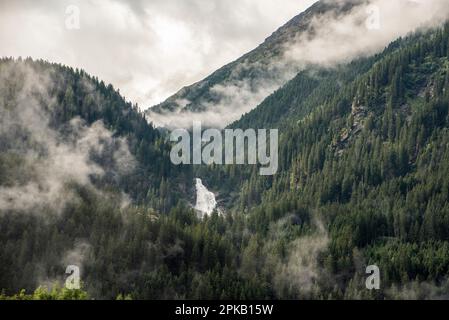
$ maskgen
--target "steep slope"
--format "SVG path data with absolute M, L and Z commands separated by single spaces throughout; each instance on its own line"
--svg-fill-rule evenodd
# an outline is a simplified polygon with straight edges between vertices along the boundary
M 441 298 L 447 295 L 449 272 L 449 107 L 449 26 L 400 39 L 379 55 L 330 70 L 319 68 L 313 73 L 303 73 L 275 93 L 279 100 L 271 98 L 242 120 L 248 126 L 261 124 L 280 127 L 280 170 L 275 177 L 260 177 L 254 166 L 199 167 L 197 173 L 206 183 L 230 197 L 227 215 L 214 214 L 200 221 L 191 209 L 179 205 L 173 208 L 166 200 L 178 182 L 192 183 L 193 177 L 179 169 L 163 167 L 167 146 L 156 131 L 146 124 L 145 118 L 124 101 L 116 91 L 79 71 L 42 62 L 2 60 L 0 64 L 0 108 L 2 125 L 0 129 L 0 286 L 9 296 L 23 288 L 28 290 L 63 281 L 67 264 L 80 266 L 85 289 L 92 298 L 113 298 L 129 294 L 136 299 L 274 299 L 311 298 L 322 299 L 367 298 L 371 299 L 410 298 Z M 369 291 L 365 288 L 365 271 L 367 265 L 378 265 L 381 273 L 381 290 Z M 121 192 L 126 192 L 135 200 L 130 206 Z M 146 159 L 145 148 L 152 150 L 154 158 Z M 152 185 L 159 173 L 160 187 Z
M 184 88 L 164 102 L 148 110 L 149 120 L 160 126 L 172 127 L 177 126 L 190 127 L 192 120 L 201 120 L 206 125 L 222 127 L 238 119 L 243 114 L 258 105 L 263 99 L 289 80 L 304 66 L 290 58 L 285 57 L 285 53 L 290 50 L 290 46 L 299 38 L 312 36 L 314 31 L 314 22 L 325 16 L 332 15 L 336 20 L 350 11 L 354 6 L 359 5 L 365 1 L 339 1 L 323 0 L 316 3 L 306 11 L 295 17 L 267 38 L 263 44 L 235 61 L 218 70 L 205 79 L 191 86 Z
M 83 288 L 92 299 L 113 299 L 124 294 L 136 299 L 215 298 L 264 297 L 263 288 L 257 283 L 241 277 L 238 273 L 237 247 L 219 231 L 225 224 L 215 216 L 206 221 L 198 220 L 195 212 L 186 205 L 189 186 L 195 187 L 189 170 L 172 166 L 169 158 L 170 146 L 158 132 L 148 124 L 144 116 L 132 104 L 125 101 L 118 91 L 82 71 L 43 61 L 0 59 L 0 300 L 23 289 L 28 292 L 36 290 L 35 297 L 47 300 L 51 295 L 39 286 L 53 287 L 52 296 L 62 299 L 86 297 L 84 293 L 60 289 L 65 282 L 67 265 L 79 267 Z M 17 299 L 24 299 L 26 295 L 21 294 Z
M 128 102 L 110 85 L 106 85 L 82 71 L 42 61 L 2 59 L 0 63 L 0 108 L 1 120 L 0 151 L 2 163 L 16 163 L 17 171 L 7 166 L 0 168 L 1 185 L 7 185 L 1 190 L 19 195 L 21 191 L 25 193 L 31 189 L 36 192 L 35 197 L 41 196 L 42 189 L 48 191 L 48 196 L 61 189 L 62 185 L 55 189 L 53 185 L 73 180 L 86 184 L 94 183 L 100 187 L 114 188 L 129 195 L 137 203 L 152 203 L 157 210 L 168 210 L 170 206 L 175 204 L 176 190 L 172 194 L 173 198 L 164 204 L 154 202 L 160 202 L 158 190 L 161 184 L 166 184 L 175 176 L 182 176 L 182 170 L 171 165 L 169 157 L 170 146 L 164 142 L 164 137 L 147 122 L 144 115 L 139 112 L 135 106 Z M 12 207 L 13 199 L 0 198 L 2 202 L 10 202 Z M 22 182 L 17 185 L 16 176 L 22 176 Z
M 223 128 L 258 106 L 264 99 L 296 76 L 300 71 L 309 71 L 314 69 L 345 64 L 361 56 L 368 57 L 383 50 L 389 43 L 423 26 L 434 27 L 446 19 L 449 13 L 444 1 L 438 0 L 423 1 L 401 0 L 396 1 L 380 0 L 321 0 L 283 26 L 257 48 L 239 59 L 220 69 L 205 79 L 191 86 L 184 88 L 161 104 L 152 108 L 147 111 L 148 118 L 158 126 L 164 126 L 170 128 L 182 127 L 186 128 L 191 126 L 193 121 L 201 121 L 203 125 Z
M 319 288 L 338 286 L 346 298 L 371 298 L 373 294 L 365 290 L 363 276 L 367 265 L 376 265 L 381 269 L 382 289 L 373 295 L 378 298 L 393 297 L 435 298 L 445 297 L 449 275 L 448 235 L 449 180 L 449 23 L 444 28 L 418 33 L 393 43 L 382 53 L 375 57 L 355 62 L 338 70 L 321 71 L 321 76 L 310 79 L 304 75 L 299 75 L 237 124 L 252 127 L 262 124 L 280 127 L 280 173 L 272 178 L 259 177 L 255 168 L 230 167 L 218 172 L 216 168 L 202 172 L 204 179 L 222 189 L 223 193 L 237 192 L 238 196 L 231 202 L 237 211 L 248 211 L 249 229 L 259 236 L 275 239 L 273 247 L 280 246 L 301 234 L 304 239 L 300 243 L 313 249 L 316 243 L 325 242 L 309 265 L 316 274 L 309 279 L 315 289 L 304 290 L 304 283 L 291 281 L 307 274 L 295 268 L 294 259 L 311 258 L 293 243 L 289 247 L 285 264 L 282 269 L 287 274 L 286 279 L 278 279 L 290 294 L 290 298 L 304 297 Z M 317 224 L 316 237 L 310 244 L 297 225 Z M 307 101 L 319 87 L 323 94 Z M 329 85 L 329 79 L 339 79 L 339 86 Z M 268 269 L 272 258 L 268 253 L 264 259 Z M 230 176 L 230 182 L 222 182 L 223 176 Z M 277 116 L 277 110 L 286 106 L 281 115 Z M 267 244 L 261 244 L 260 251 L 265 252 Z M 283 250 L 278 256 L 286 256 Z M 307 108 L 308 103 L 316 107 Z

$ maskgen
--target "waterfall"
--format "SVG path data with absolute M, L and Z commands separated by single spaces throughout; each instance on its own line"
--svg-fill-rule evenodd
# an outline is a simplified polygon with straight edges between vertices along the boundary
M 196 195 L 197 197 L 195 209 L 201 212 L 202 216 L 207 215 L 211 215 L 216 207 L 218 205 L 217 204 L 214 193 L 210 192 L 203 184 L 201 179 L 197 178 L 195 179 L 196 191 Z

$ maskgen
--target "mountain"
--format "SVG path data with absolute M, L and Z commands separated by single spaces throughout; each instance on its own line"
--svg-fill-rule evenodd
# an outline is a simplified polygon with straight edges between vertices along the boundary
M 213 296 L 225 299 L 249 298 L 253 296 L 265 297 L 264 287 L 253 279 L 247 279 L 238 273 L 238 244 L 229 241 L 223 232 L 227 227 L 224 217 L 216 215 L 200 220 L 190 205 L 194 183 L 191 168 L 172 166 L 169 155 L 172 146 L 160 132 L 148 124 L 144 114 L 133 104 L 124 100 L 119 91 L 81 70 L 42 61 L 2 58 L 0 64 L 0 299 L 113 299 L 125 296 L 137 299 L 206 299 Z M 68 265 L 79 268 L 82 288 L 75 290 L 63 289 Z
M 179 125 L 186 127 L 191 126 L 193 120 L 200 120 L 206 125 L 222 127 L 240 118 L 240 116 L 254 108 L 268 95 L 295 76 L 299 69 L 304 67 L 297 62 L 286 58 L 285 54 L 291 45 L 296 42 L 299 38 L 313 36 L 316 21 L 323 17 L 331 15 L 335 20 L 365 1 L 331 1 L 325 0 L 316 3 L 304 12 L 293 18 L 264 41 L 260 46 L 233 62 L 221 68 L 203 80 L 190 86 L 184 88 L 160 104 L 151 108 L 147 112 L 149 120 L 160 126 L 172 127 Z
M 241 165 L 173 166 L 168 158 L 171 146 L 165 134 L 149 125 L 147 116 L 121 97 L 119 91 L 80 70 L 42 61 L 0 59 L 0 299 L 78 298 L 109 299 L 128 297 L 137 299 L 446 299 L 449 286 L 449 41 L 448 24 L 423 30 L 395 40 L 380 53 L 331 66 L 310 65 L 263 99 L 257 107 L 229 126 L 242 128 L 279 127 L 279 170 L 275 176 L 259 176 L 257 166 Z M 224 210 L 200 218 L 192 208 L 194 178 L 215 193 Z M 80 291 L 70 292 L 56 287 L 64 282 L 68 265 L 80 267 L 83 285 Z M 368 290 L 366 285 L 368 266 L 379 268 L 380 290 Z M 42 286 L 53 287 L 50 293 Z
M 23 159 L 17 169 L 24 173 L 28 163 L 33 161 L 34 157 L 43 160 L 42 166 L 54 166 L 55 171 L 65 171 L 65 167 L 58 168 L 58 163 L 65 161 L 73 161 L 72 169 L 76 178 L 78 169 L 85 182 L 91 176 L 96 176 L 98 184 L 112 185 L 129 195 L 138 203 L 146 202 L 152 196 L 150 190 L 159 189 L 160 185 L 171 176 L 180 174 L 179 168 L 172 166 L 169 158 L 170 146 L 164 142 L 164 137 L 147 122 L 144 115 L 138 111 L 136 106 L 124 100 L 118 91 L 96 78 L 90 76 L 84 71 L 42 61 L 2 59 L 0 63 L 1 73 L 0 83 L 1 93 L 2 135 L 0 139 L 0 149 L 4 161 Z M 0 173 L 3 183 L 14 179 L 17 174 L 7 170 Z M 38 190 L 41 186 L 38 176 L 34 184 Z M 70 178 L 63 175 L 51 177 L 55 179 Z M 162 209 L 161 205 L 155 205 L 155 209 Z M 9 160 L 10 153 L 17 155 Z M 66 159 L 60 155 L 67 152 Z
M 201 172 L 202 179 L 227 198 L 227 203 L 238 212 L 245 212 L 251 229 L 259 238 L 259 251 L 266 252 L 273 242 L 281 246 L 285 242 L 290 243 L 286 259 L 280 270 L 286 274 L 278 280 L 281 287 L 290 288 L 288 298 L 307 297 L 319 288 L 338 286 L 344 293 L 344 298 L 394 297 L 441 298 L 446 296 L 449 272 L 448 238 L 449 196 L 448 162 L 449 154 L 449 24 L 430 31 L 421 31 L 393 43 L 381 53 L 372 57 L 359 59 L 338 68 L 302 72 L 231 127 L 252 128 L 260 126 L 279 127 L 280 132 L 279 151 L 279 173 L 273 177 L 260 177 L 254 168 L 244 167 L 210 168 Z M 381 269 L 382 289 L 376 293 L 366 291 L 364 279 L 365 269 L 367 265 L 376 265 Z M 298 258 L 314 272 L 306 281 L 293 281 L 305 276 L 308 270 L 297 269 Z M 257 257 L 259 263 L 269 268 L 274 250 L 268 254 Z M 307 232 L 301 231 L 305 226 L 315 228 L 314 237 L 310 239 Z M 304 246 L 310 249 L 309 253 L 302 252 Z
M 369 57 L 381 51 L 391 42 L 414 31 L 419 27 L 434 27 L 446 20 L 448 13 L 447 7 L 440 0 L 432 0 L 428 3 L 406 0 L 399 0 L 394 2 L 383 0 L 321 0 L 277 30 L 258 47 L 235 61 L 221 68 L 203 80 L 184 88 L 160 104 L 147 110 L 148 117 L 155 125 L 170 128 L 189 128 L 193 121 L 200 121 L 205 126 L 223 128 L 257 107 L 264 99 L 296 76 L 299 72 L 314 69 L 318 66 L 323 67 L 337 67 L 348 63 L 360 57 Z M 401 23 L 396 17 L 401 12 Z

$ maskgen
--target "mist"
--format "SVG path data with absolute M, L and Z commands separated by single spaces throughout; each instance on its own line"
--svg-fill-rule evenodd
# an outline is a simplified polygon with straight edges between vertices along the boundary
M 107 0 L 97 1 L 75 0 L 50 0 L 42 1 L 20 0 L 1 0 L 0 5 L 0 56 L 25 57 L 30 56 L 34 59 L 42 59 L 81 68 L 120 89 L 122 94 L 145 109 L 162 101 L 183 86 L 198 81 L 227 62 L 240 56 L 263 40 L 271 31 L 317 0 L 283 0 L 281 6 L 271 0 L 242 0 L 231 5 L 225 0 L 161 0 L 141 1 Z M 65 24 L 68 15 L 66 9 L 74 5 L 79 11 L 80 28 L 68 29 Z
M 244 60 L 234 69 L 230 77 L 223 82 L 213 86 L 210 90 L 211 95 L 217 97 L 214 102 L 202 101 L 194 107 L 202 111 L 198 112 L 184 109 L 191 102 L 184 100 L 178 101 L 178 108 L 173 112 L 164 112 L 158 113 L 149 111 L 149 118 L 155 125 L 173 128 L 188 128 L 192 121 L 200 121 L 205 126 L 223 128 L 255 108 L 268 96 L 294 77 L 297 73 L 313 66 L 332 68 L 340 64 L 347 63 L 358 58 L 370 56 L 380 52 L 393 41 L 420 29 L 432 28 L 441 25 L 449 16 L 449 8 L 445 0 L 413 1 L 409 0 L 391 1 L 387 0 L 353 1 L 355 5 L 352 9 L 344 11 L 339 10 L 348 2 L 343 0 L 334 1 L 326 0 L 337 7 L 322 14 L 306 18 L 307 30 L 298 32 L 291 39 L 283 43 L 281 47 L 282 54 L 268 57 L 264 62 Z M 243 73 L 257 69 L 257 77 L 251 78 Z
M 68 202 L 75 200 L 71 185 L 89 186 L 91 190 L 99 192 L 92 183 L 92 177 L 101 178 L 105 173 L 105 169 L 92 159 L 94 155 L 110 156 L 113 168 L 118 174 L 129 172 L 136 162 L 128 149 L 127 142 L 123 139 L 113 137 L 113 133 L 107 129 L 101 121 L 88 125 L 79 117 L 75 117 L 60 129 L 54 128 L 51 124 L 51 112 L 58 108 L 56 101 L 49 93 L 55 86 L 49 72 L 38 72 L 25 63 L 12 63 L 2 67 L 0 75 L 0 91 L 4 99 L 0 99 L 0 144 L 2 160 L 11 164 L 7 173 L 2 178 L 0 189 L 0 212 L 29 212 L 35 214 L 42 214 L 49 211 L 60 213 Z

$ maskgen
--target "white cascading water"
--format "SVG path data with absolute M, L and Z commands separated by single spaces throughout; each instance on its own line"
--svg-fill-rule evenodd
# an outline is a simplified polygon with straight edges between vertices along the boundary
M 195 179 L 196 189 L 196 193 L 197 197 L 195 209 L 201 212 L 203 218 L 206 214 L 208 216 L 212 214 L 215 209 L 217 205 L 217 204 L 214 193 L 210 192 L 203 184 L 201 179 L 197 178 Z

